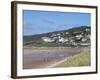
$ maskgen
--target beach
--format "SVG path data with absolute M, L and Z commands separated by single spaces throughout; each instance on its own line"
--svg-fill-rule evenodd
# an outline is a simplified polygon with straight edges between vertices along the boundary
M 49 68 L 54 67 L 64 62 L 65 57 L 66 58 L 80 54 L 85 48 L 75 48 L 61 47 L 24 47 L 23 50 L 23 69 L 29 69 L 44 68 Z

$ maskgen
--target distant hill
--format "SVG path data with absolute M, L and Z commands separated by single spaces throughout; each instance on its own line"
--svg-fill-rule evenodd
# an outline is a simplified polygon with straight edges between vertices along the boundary
M 47 33 L 39 34 L 35 35 L 23 36 L 23 44 L 26 45 L 30 45 L 37 46 L 37 45 L 41 46 L 41 43 L 43 47 L 45 44 L 49 44 L 51 47 L 51 45 L 55 46 L 56 45 L 63 46 L 67 46 L 67 47 L 71 45 L 78 46 L 79 46 L 79 45 L 84 43 L 85 46 L 90 46 L 90 41 L 91 27 L 87 26 L 79 26 L 81 27 L 76 27 L 65 30 L 56 31 Z

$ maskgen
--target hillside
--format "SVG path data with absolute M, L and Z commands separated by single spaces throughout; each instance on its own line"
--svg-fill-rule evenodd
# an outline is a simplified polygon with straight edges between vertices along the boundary
M 24 43 L 23 41 L 24 46 L 37 46 L 35 47 L 39 46 L 37 47 L 47 46 L 45 47 L 51 46 L 49 47 L 58 46 L 75 47 L 79 47 L 80 46 L 85 47 L 90 46 L 90 40 L 91 28 L 88 26 L 79 26 L 81 27 L 76 27 L 65 30 L 58 31 L 46 33 L 35 35 L 27 36 L 23 36 L 23 39 Z

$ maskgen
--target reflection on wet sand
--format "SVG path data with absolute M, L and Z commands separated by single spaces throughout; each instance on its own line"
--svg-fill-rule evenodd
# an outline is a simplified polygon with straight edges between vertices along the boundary
M 50 48 L 45 47 L 43 48 L 24 48 L 23 64 L 23 68 L 26 69 L 30 69 L 43 68 L 47 68 L 47 67 L 60 61 L 67 57 L 72 56 L 73 56 L 80 53 L 82 50 L 82 48 L 66 48 L 68 47 L 58 48 L 60 47 Z

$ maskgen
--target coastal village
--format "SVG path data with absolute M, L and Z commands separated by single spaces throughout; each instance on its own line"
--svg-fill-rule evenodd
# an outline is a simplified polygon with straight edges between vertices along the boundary
M 76 31 L 72 33 L 65 31 L 67 32 L 64 32 L 52 33 L 49 37 L 45 36 L 41 38 L 43 41 L 43 42 L 50 43 L 56 43 L 60 44 L 60 43 L 64 44 L 68 47 L 73 47 L 71 46 L 76 47 L 89 47 L 90 45 L 90 28 L 87 28 L 81 31 Z
M 91 37 L 91 34 L 90 36 L 91 32 L 91 28 L 87 26 L 82 26 L 78 27 L 65 30 L 63 30 L 52 32 L 45 33 L 37 35 L 29 36 L 25 36 L 24 39 L 24 45 L 26 46 L 30 45 L 28 46 L 41 47 L 90 47 L 91 43 L 90 45 L 91 41 L 90 43 L 91 39 L 90 41 Z

